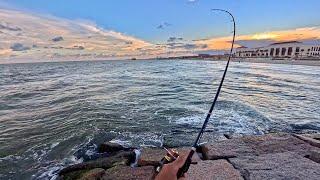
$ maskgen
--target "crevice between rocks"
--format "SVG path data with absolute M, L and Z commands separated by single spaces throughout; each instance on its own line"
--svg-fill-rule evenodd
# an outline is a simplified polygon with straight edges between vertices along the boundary
M 232 136 L 229 134 L 223 134 L 223 136 L 227 139 L 232 139 Z
M 236 166 L 236 165 L 231 162 L 229 158 L 224 159 L 230 164 L 232 165 L 234 169 L 238 170 L 240 174 L 244 180 L 250 180 L 250 176 L 249 171 L 248 171 L 245 169 L 241 169 Z
M 198 154 L 201 160 L 218 160 L 223 159 L 225 160 L 230 158 L 234 158 L 237 156 L 231 155 L 219 155 L 212 157 L 213 156 L 209 157 L 208 152 L 208 148 L 204 145 L 197 147 L 196 151 Z
M 310 160 L 319 164 L 320 164 L 320 152 L 310 152 L 312 153 L 305 156 L 303 157 L 309 159 Z

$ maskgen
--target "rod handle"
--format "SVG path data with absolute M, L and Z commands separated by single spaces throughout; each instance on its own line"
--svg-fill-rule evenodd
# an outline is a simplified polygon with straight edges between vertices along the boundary
M 193 150 L 191 150 L 190 153 L 189 153 L 187 158 L 183 166 L 178 170 L 177 177 L 178 178 L 182 177 L 188 170 L 192 161 L 192 157 L 195 151 Z

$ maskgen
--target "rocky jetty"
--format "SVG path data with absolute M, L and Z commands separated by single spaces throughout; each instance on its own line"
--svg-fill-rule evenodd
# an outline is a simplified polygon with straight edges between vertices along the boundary
M 320 179 L 320 134 L 305 134 L 301 135 L 280 133 L 257 136 L 246 136 L 227 139 L 204 145 L 198 148 L 197 153 L 193 158 L 193 163 L 188 172 L 188 179 L 215 179 L 219 180 L 264 179 L 312 179 L 316 180 Z M 110 157 L 105 157 L 67 167 L 60 171 L 59 179 L 105 180 L 118 179 L 122 180 L 129 179 L 153 179 L 155 175 L 155 167 L 166 152 L 162 149 L 158 148 L 144 148 L 140 149 L 140 157 L 134 148 L 126 148 L 116 144 L 106 142 L 98 148 L 99 153 L 108 153 Z M 187 153 L 189 149 L 188 147 L 175 148 L 181 153 Z

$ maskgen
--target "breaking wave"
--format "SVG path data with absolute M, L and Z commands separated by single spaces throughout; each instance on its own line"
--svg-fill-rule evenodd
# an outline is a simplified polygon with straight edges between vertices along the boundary
M 224 62 L 198 61 L 102 61 L 100 62 L 77 62 L 0 65 L 0 161 L 1 165 L 0 174 L 0 179 L 54 179 L 61 168 L 68 165 L 100 157 L 106 154 L 97 154 L 97 146 L 103 142 L 108 141 L 134 147 L 191 146 L 201 126 L 214 95 L 224 66 Z M 204 135 L 204 141 L 212 141 L 223 138 L 223 134 L 237 135 L 250 134 L 261 134 L 278 131 L 293 132 L 301 132 L 320 131 L 320 93 L 320 71 L 319 67 L 241 63 L 232 63 L 219 99 Z

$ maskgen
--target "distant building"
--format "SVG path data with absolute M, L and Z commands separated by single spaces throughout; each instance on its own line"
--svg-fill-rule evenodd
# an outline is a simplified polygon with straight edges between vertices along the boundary
M 209 54 L 198 54 L 198 57 L 201 58 L 205 59 L 206 58 L 211 58 L 213 56 Z
M 273 59 L 282 58 L 280 59 L 286 58 L 290 59 L 309 58 L 316 58 L 316 59 L 320 58 L 320 44 L 318 45 L 305 44 L 301 42 L 295 41 L 289 41 L 285 42 L 282 42 L 270 44 L 270 45 L 266 47 L 252 48 L 248 48 L 243 46 L 236 49 L 235 57 L 252 58 L 275 58 Z

